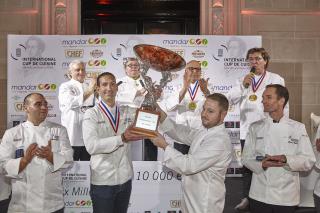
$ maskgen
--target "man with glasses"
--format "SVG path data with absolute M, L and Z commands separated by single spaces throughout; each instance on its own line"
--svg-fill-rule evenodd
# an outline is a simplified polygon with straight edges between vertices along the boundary
M 127 113 L 135 114 L 136 109 L 140 107 L 144 100 L 147 91 L 144 86 L 145 84 L 144 80 L 141 76 L 140 65 L 137 58 L 128 57 L 130 58 L 125 58 L 123 63 L 126 75 L 126 76 L 118 80 L 119 88 L 118 86 L 117 100 L 120 105 L 124 105 L 129 106 L 129 112 Z M 133 143 L 132 148 L 133 160 L 142 160 L 139 154 L 143 149 L 144 151 L 143 155 L 143 160 L 148 161 L 157 161 L 157 147 L 153 145 L 152 141 L 145 139 L 143 144 L 140 143 Z M 142 144 L 144 147 L 142 149 Z
M 263 48 L 252 48 L 248 50 L 246 57 L 247 60 L 250 64 L 251 72 L 239 80 L 235 86 L 231 89 L 227 96 L 231 105 L 240 104 L 240 140 L 242 149 L 243 149 L 245 141 L 249 126 L 254 122 L 260 120 L 265 117 L 264 110 L 263 112 L 262 95 L 266 86 L 270 84 L 279 84 L 284 86 L 284 79 L 277 74 L 267 71 L 268 66 L 270 58 L 268 52 Z M 244 167 L 243 172 L 243 192 L 244 197 L 242 200 L 235 208 L 240 210 L 248 207 L 249 203 L 248 196 L 251 182 L 252 172 Z M 285 115 L 288 116 L 288 103 L 285 109 Z
M 181 124 L 193 129 L 198 129 L 202 128 L 202 123 L 200 117 L 204 101 L 206 96 L 210 94 L 208 87 L 208 83 L 209 79 L 203 79 L 202 76 L 201 66 L 200 62 L 195 60 L 190 60 L 187 64 L 185 68 L 185 72 L 183 78 L 183 84 L 176 88 L 170 97 L 163 101 L 162 108 L 169 112 L 176 111 L 176 115 L 175 119 L 177 124 Z M 190 147 L 175 140 L 174 147 L 175 148 L 184 154 L 187 154 Z

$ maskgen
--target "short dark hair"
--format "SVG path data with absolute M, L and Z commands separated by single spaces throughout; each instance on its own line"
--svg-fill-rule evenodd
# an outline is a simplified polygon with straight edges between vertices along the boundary
M 112 78 L 112 80 L 113 78 L 115 82 L 116 81 L 116 77 L 111 73 L 109 72 L 106 72 L 99 74 L 97 78 L 97 86 L 100 86 L 100 79 L 105 76 L 108 76 Z
M 212 101 L 217 101 L 219 104 L 220 108 L 224 111 L 228 111 L 229 107 L 229 102 L 225 95 L 224 95 L 220 93 L 214 93 L 209 95 L 205 98 L 207 99 L 214 100 Z
M 23 105 L 25 106 L 29 105 L 29 99 L 34 95 L 38 95 L 43 97 L 44 99 L 44 96 L 40 93 L 31 93 L 26 96 L 25 97 L 23 101 Z
M 254 47 L 254 48 L 249 49 L 246 56 L 246 60 L 247 60 L 249 59 L 249 55 L 255 53 L 260 53 L 263 58 L 266 62 L 265 69 L 267 68 L 270 60 L 270 57 L 268 53 L 263 47 L 259 48 L 258 47 Z
M 270 84 L 265 87 L 267 88 L 275 88 L 276 90 L 277 98 L 279 99 L 284 98 L 285 100 L 285 101 L 283 106 L 284 108 L 287 103 L 289 99 L 289 93 L 287 88 L 279 84 Z

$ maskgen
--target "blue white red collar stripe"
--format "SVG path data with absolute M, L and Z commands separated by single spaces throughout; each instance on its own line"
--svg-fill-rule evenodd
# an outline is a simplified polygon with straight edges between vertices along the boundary
M 110 110 L 109 110 L 107 105 L 101 100 L 98 105 L 100 109 L 103 113 L 108 119 L 115 133 L 117 133 L 119 125 L 120 115 L 120 113 L 118 105 L 116 105 L 115 116 L 113 116 L 113 115 Z
M 264 72 L 260 78 L 259 78 L 257 82 L 256 82 L 254 77 L 252 83 L 252 88 L 253 92 L 256 92 L 261 84 L 266 74 L 266 72 Z
M 193 88 L 192 89 L 190 85 L 188 89 L 188 90 L 190 97 L 192 101 L 195 99 L 199 86 L 199 81 L 196 81 L 196 82 Z

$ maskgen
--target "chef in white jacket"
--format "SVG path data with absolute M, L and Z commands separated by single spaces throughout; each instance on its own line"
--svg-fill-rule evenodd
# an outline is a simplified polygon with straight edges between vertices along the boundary
M 168 145 L 164 138 L 160 135 L 156 138 L 152 139 L 155 145 L 165 150 L 163 164 L 167 167 L 176 171 L 182 174 L 182 190 L 183 194 L 182 203 L 182 212 L 187 213 L 223 213 L 225 198 L 225 176 L 227 169 L 232 157 L 232 148 L 230 139 L 223 122 L 228 110 L 228 100 L 223 94 L 215 93 L 206 97 L 201 114 L 202 124 L 204 128 L 200 130 L 191 129 L 186 126 L 177 124 L 170 119 L 166 118 L 166 114 L 162 111 L 161 116 L 161 129 L 171 137 L 184 143 L 190 145 L 189 153 L 185 155 Z
M 111 212 L 126 213 L 128 208 L 132 184 L 133 170 L 130 152 L 130 144 L 127 142 L 142 139 L 142 137 L 131 133 L 128 121 L 131 119 L 132 114 L 128 114 L 127 107 L 118 105 L 115 99 L 118 89 L 114 75 L 108 72 L 99 75 L 97 79 L 97 91 L 102 100 L 94 107 L 87 110 L 84 117 L 83 124 L 83 135 L 86 148 L 91 156 L 90 164 L 91 170 L 91 186 L 90 193 L 93 204 L 93 212 L 98 213 Z
M 8 212 L 45 213 L 49 213 L 53 212 L 62 213 L 64 208 L 62 178 L 59 169 L 64 168 L 72 163 L 72 156 L 73 152 L 69 141 L 66 129 L 62 126 L 45 120 L 48 113 L 48 104 L 43 95 L 37 93 L 33 93 L 26 96 L 24 100 L 24 108 L 27 114 L 27 121 L 6 131 L 0 145 L 0 163 L 4 165 L 6 175 L 11 178 L 12 188 L 12 196 Z
M 129 57 L 124 58 L 123 64 L 126 76 L 117 80 L 119 84 L 117 96 L 117 102 L 122 106 L 128 106 L 129 113 L 135 114 L 136 109 L 140 108 L 145 98 L 147 91 L 144 87 L 145 87 L 145 82 L 141 75 L 141 69 L 140 64 L 137 58 Z M 157 148 L 147 138 L 143 143 L 139 142 L 132 144 L 132 156 L 133 160 L 144 160 L 148 161 L 153 160 L 157 160 Z M 144 151 L 144 153 L 141 152 Z
M 284 79 L 280 75 L 267 71 L 269 63 L 270 57 L 267 51 L 263 48 L 252 48 L 248 50 L 246 57 L 250 64 L 251 72 L 244 77 L 238 80 L 236 85 L 230 90 L 227 96 L 231 105 L 240 104 L 240 139 L 242 150 L 245 143 L 245 140 L 250 124 L 261 119 L 265 117 L 265 114 L 263 110 L 262 95 L 264 91 L 266 86 L 270 84 L 276 84 L 285 85 Z M 252 174 L 251 171 L 246 168 L 243 168 L 243 198 L 240 204 L 239 204 L 234 208 L 239 209 L 244 209 L 249 205 L 248 198 Z M 285 114 L 288 118 L 289 114 L 289 107 L 288 103 L 285 108 Z
M 176 112 L 175 120 L 177 124 L 181 124 L 193 129 L 202 129 L 202 124 L 200 116 L 205 98 L 206 96 L 210 94 L 210 90 L 208 88 L 208 83 L 209 79 L 203 79 L 202 77 L 201 66 L 200 62 L 195 60 L 190 60 L 187 64 L 185 68 L 185 72 L 183 78 L 183 84 L 175 87 L 174 90 L 170 96 L 162 100 L 160 104 L 163 109 L 168 112 Z M 177 140 L 174 144 L 175 148 L 185 154 L 188 153 L 189 146 L 182 143 Z
M 85 63 L 79 60 L 73 60 L 69 65 L 69 69 L 68 73 L 70 80 L 61 84 L 59 88 L 59 93 L 58 97 L 59 103 L 59 108 L 61 112 L 61 124 L 66 127 L 70 139 L 71 145 L 74 151 L 74 160 L 86 161 L 90 161 L 90 156 L 86 150 L 84 146 L 82 135 L 82 123 L 83 115 L 86 109 L 93 106 L 95 101 L 94 92 L 95 88 L 96 78 L 92 78 L 88 86 L 84 83 L 86 76 Z
M 11 188 L 10 179 L 6 177 L 5 176 L 5 171 L 3 163 L 0 163 L 0 213 L 6 213 L 9 205 L 10 200 Z M 1 143 L 1 138 L 0 140 L 0 145 Z
M 316 158 L 317 160 L 315 164 L 316 170 L 319 173 L 320 169 L 320 126 L 319 124 L 316 135 L 315 148 L 315 152 Z M 314 195 L 313 193 L 314 198 L 314 202 L 317 213 L 320 213 L 320 173 L 318 176 L 318 178 L 315 184 L 314 191 Z
M 251 186 L 249 194 L 250 202 L 250 213 L 277 212 L 286 213 L 293 212 L 300 201 L 300 190 L 299 171 L 307 171 L 311 169 L 315 161 L 315 158 L 311 143 L 306 131 L 304 124 L 288 118 L 284 115 L 284 107 L 289 99 L 289 95 L 288 91 L 284 86 L 277 84 L 272 84 L 267 86 L 263 94 L 262 99 L 264 107 L 264 111 L 268 113 L 267 117 L 259 121 L 255 122 L 250 126 L 243 152 L 242 163 L 253 172 Z

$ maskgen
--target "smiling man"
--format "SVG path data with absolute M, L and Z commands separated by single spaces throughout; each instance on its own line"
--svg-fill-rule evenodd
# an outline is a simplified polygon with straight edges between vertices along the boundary
M 160 103 L 164 109 L 168 112 L 175 112 L 175 120 L 177 124 L 182 124 L 195 129 L 202 129 L 202 123 L 200 117 L 201 112 L 204 101 L 206 96 L 213 92 L 209 90 L 209 78 L 205 79 L 203 77 L 203 73 L 201 67 L 200 61 L 192 60 L 186 64 L 182 85 L 181 83 L 178 87 L 173 87 L 173 93 L 166 98 Z M 174 146 L 176 149 L 184 154 L 188 153 L 189 147 L 190 146 L 186 145 L 179 141 L 175 141 Z
M 90 164 L 91 170 L 91 186 L 90 193 L 93 204 L 93 212 L 98 213 L 111 212 L 126 213 L 128 208 L 132 185 L 133 169 L 130 151 L 131 148 L 128 142 L 143 139 L 141 136 L 131 133 L 128 121 L 134 117 L 127 117 L 135 114 L 128 114 L 127 107 L 118 105 L 116 98 L 118 88 L 115 77 L 112 73 L 106 72 L 99 75 L 97 79 L 97 91 L 102 100 L 94 107 L 87 110 L 84 116 L 83 125 L 83 135 L 85 146 L 91 156 Z
M 63 196 L 62 177 L 59 169 L 67 167 L 72 161 L 72 149 L 70 145 L 66 129 L 61 125 L 46 121 L 48 110 L 48 104 L 43 95 L 36 93 L 31 93 L 24 98 L 24 109 L 27 115 L 27 121 L 6 131 L 0 145 L 0 165 L 2 165 L 8 177 L 11 177 L 12 191 L 12 196 L 9 208 L 9 212 L 28 212 L 41 213 L 46 212 L 63 213 L 63 209 L 64 205 Z
M 265 114 L 263 110 L 262 99 L 262 95 L 264 91 L 266 86 L 270 84 L 276 84 L 285 85 L 284 79 L 280 75 L 271 72 L 267 70 L 270 61 L 270 57 L 267 51 L 263 48 L 256 48 L 256 47 L 248 50 L 246 58 L 252 71 L 242 78 L 238 80 L 237 84 L 228 92 L 227 96 L 229 100 L 231 105 L 240 104 L 240 141 L 242 150 L 245 143 L 245 140 L 250 124 L 261 119 L 265 117 Z M 249 202 L 248 197 L 251 181 L 252 174 L 251 171 L 244 167 L 242 172 L 243 174 L 243 200 L 234 208 L 241 210 L 245 209 L 249 206 Z M 289 114 L 289 109 L 288 104 L 286 104 L 285 110 L 285 114 L 288 118 Z
M 167 167 L 176 171 L 182 175 L 182 188 L 183 194 L 182 211 L 185 213 L 223 213 L 225 197 L 225 186 L 224 181 L 227 168 L 231 160 L 232 150 L 230 138 L 224 126 L 224 119 L 227 114 L 228 108 L 228 101 L 224 95 L 218 93 L 214 93 L 206 97 L 201 114 L 201 120 L 204 128 L 199 130 L 191 129 L 186 126 L 177 124 L 170 120 L 162 110 L 161 115 L 161 127 L 164 132 L 174 139 L 185 143 L 190 146 L 189 154 L 184 155 L 180 152 L 172 147 L 165 141 L 164 137 L 160 135 L 156 138 L 152 139 L 153 143 L 157 146 L 164 149 L 164 165 Z
M 262 101 L 264 108 L 264 112 L 268 113 L 267 117 L 256 122 L 250 126 L 243 152 L 242 161 L 245 166 L 253 172 L 249 196 L 250 200 L 250 213 L 270 213 L 274 212 L 293 213 L 300 200 L 300 190 L 299 171 L 307 171 L 311 169 L 315 161 L 315 158 L 311 143 L 306 131 L 305 125 L 284 116 L 284 108 L 289 99 L 289 94 L 287 88 L 278 84 L 273 84 L 267 86 L 262 96 Z
M 94 93 L 96 81 L 94 77 L 88 86 L 84 82 L 86 77 L 85 64 L 83 61 L 75 60 L 70 63 L 69 68 L 68 74 L 70 78 L 69 82 L 62 83 L 59 89 L 59 108 L 61 112 L 61 124 L 67 128 L 68 134 L 70 138 L 71 145 L 74 150 L 74 160 L 89 161 L 90 157 L 84 146 L 82 135 L 82 121 L 84 112 L 87 107 L 94 104 Z

